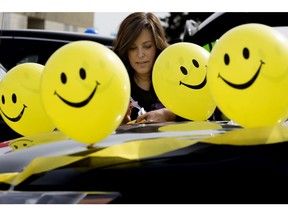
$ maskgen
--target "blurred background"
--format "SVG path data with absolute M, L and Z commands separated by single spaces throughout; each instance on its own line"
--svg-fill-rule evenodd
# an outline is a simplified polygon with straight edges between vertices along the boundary
M 115 37 L 120 23 L 130 12 L 54 12 L 0 12 L 0 19 L 1 29 L 39 29 L 54 30 L 76 32 L 82 32 L 93 33 L 107 37 Z M 175 42 L 183 35 L 186 20 L 191 20 L 195 25 L 199 25 L 205 19 L 213 13 L 211 12 L 154 12 L 160 19 L 165 29 L 168 41 Z

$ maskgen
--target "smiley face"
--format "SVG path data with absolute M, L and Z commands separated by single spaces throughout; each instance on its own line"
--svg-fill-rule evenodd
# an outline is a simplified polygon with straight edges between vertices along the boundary
M 41 145 L 49 143 L 49 145 L 53 144 L 53 142 L 55 143 L 62 140 L 68 139 L 67 135 L 64 134 L 59 131 L 55 130 L 50 132 L 32 135 L 30 136 L 22 137 L 15 139 L 11 140 L 8 144 L 13 150 L 14 151 L 16 151 L 32 147 L 32 146 Z
M 14 67 L 5 75 L 0 84 L 0 93 L 1 97 L 0 110 L 1 115 L 5 122 L 15 131 L 24 136 L 26 136 L 46 132 L 53 131 L 55 127 L 51 120 L 46 113 L 42 104 L 40 92 L 40 81 L 44 66 L 40 64 L 34 63 L 24 63 Z
M 114 131 L 120 124 L 126 113 L 129 102 L 130 94 L 130 85 L 128 73 L 124 65 L 118 56 L 110 49 L 98 43 L 89 41 L 77 41 L 66 45 L 57 50 L 47 61 L 42 78 L 41 87 L 42 98 L 45 109 L 59 130 L 76 140 L 87 144 L 91 144 L 103 139 Z
M 236 27 L 225 33 L 218 41 L 212 50 L 210 56 L 208 63 L 208 73 L 207 77 L 210 84 L 211 93 L 217 105 L 226 116 L 234 121 L 244 127 L 248 127 L 267 126 L 281 123 L 286 120 L 288 111 L 288 99 L 286 93 L 288 89 L 288 68 L 287 64 L 288 52 L 288 42 L 286 37 L 276 30 L 271 27 L 261 24 L 245 24 Z
M 221 76 L 221 74 L 219 74 L 219 78 L 223 80 L 223 82 L 224 82 L 231 87 L 237 89 L 245 89 L 251 86 L 256 80 L 261 70 L 263 64 L 265 64 L 261 59 L 260 61 L 260 65 L 256 72 L 255 73 L 252 77 L 252 78 L 247 81 L 243 83 L 233 83 Z M 250 58 L 249 57 L 249 50 L 245 47 L 243 50 L 243 57 L 246 59 Z M 229 65 L 229 55 L 227 54 L 224 55 L 224 60 L 226 65 Z
M 23 107 L 21 111 L 16 117 L 10 117 L 7 115 L 6 115 L 4 111 L 0 108 L 0 110 L 5 117 L 7 119 L 12 122 L 16 122 L 20 121 L 20 120 L 23 116 L 25 109 L 26 108 L 28 107 L 24 104 L 23 103 Z M 13 93 L 11 97 L 11 99 L 13 102 L 14 103 L 18 102 L 17 101 L 17 97 L 15 93 Z M 2 104 L 5 104 L 6 102 L 5 97 L 3 94 L 1 98 L 2 100 Z
M 204 76 L 204 77 L 202 82 L 198 84 L 192 85 L 194 84 L 188 84 L 184 82 L 180 81 L 180 84 L 178 85 L 183 85 L 187 87 L 188 88 L 195 89 L 193 90 L 200 89 L 201 89 L 205 87 L 207 82 L 206 75 L 205 73 Z M 196 59 L 192 59 L 192 61 L 191 61 L 195 68 L 196 69 L 200 67 L 199 63 Z M 185 67 L 186 66 L 180 66 L 180 70 L 185 76 L 189 73 Z
M 67 105 L 72 107 L 79 108 L 86 106 L 91 100 L 95 94 L 98 86 L 99 85 L 101 84 L 96 80 L 96 84 L 89 95 L 81 101 L 77 102 L 73 102 L 68 100 L 64 98 L 59 94 L 58 95 L 57 90 L 55 90 L 55 94 L 61 101 Z M 79 71 L 79 78 L 80 76 L 82 80 L 85 80 L 86 78 L 86 72 L 84 68 L 80 68 Z M 67 80 L 67 76 L 64 72 L 62 73 L 61 74 L 61 80 L 62 84 L 66 84 Z
M 31 140 L 26 138 L 22 138 L 18 140 L 15 140 L 14 142 L 14 140 L 10 142 L 9 146 L 13 148 L 11 149 L 15 150 L 13 151 L 18 150 L 31 147 L 33 144 L 33 140 Z
M 176 114 L 184 118 L 192 120 L 200 120 L 198 121 L 207 120 L 212 115 L 216 107 L 216 105 L 209 91 L 206 74 L 207 66 L 210 53 L 203 48 L 195 44 L 182 42 L 168 46 L 157 58 L 153 68 L 152 79 L 156 93 L 162 103 L 169 109 Z

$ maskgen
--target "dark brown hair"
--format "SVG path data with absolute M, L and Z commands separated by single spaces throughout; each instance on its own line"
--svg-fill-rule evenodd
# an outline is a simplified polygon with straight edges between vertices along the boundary
M 113 45 L 114 47 L 114 51 L 120 58 L 123 62 L 129 72 L 131 68 L 128 57 L 128 51 L 130 47 L 134 42 L 140 34 L 144 28 L 146 28 L 152 31 L 157 52 L 156 57 L 168 46 L 164 29 L 160 21 L 156 15 L 152 13 L 136 12 L 129 15 L 124 19 L 120 25 L 116 38 Z

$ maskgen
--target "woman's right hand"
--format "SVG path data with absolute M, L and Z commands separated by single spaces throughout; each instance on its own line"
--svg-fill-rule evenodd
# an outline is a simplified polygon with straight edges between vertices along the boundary
M 175 121 L 176 119 L 176 115 L 166 108 L 162 108 L 160 109 L 147 112 L 142 115 L 139 115 L 136 120 L 135 123 L 150 123 L 154 122 L 155 123 L 171 121 Z

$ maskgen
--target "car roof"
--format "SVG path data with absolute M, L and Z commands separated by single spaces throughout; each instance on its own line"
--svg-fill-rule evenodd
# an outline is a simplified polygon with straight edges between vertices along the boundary
M 259 23 L 267 25 L 273 27 L 279 27 L 288 26 L 288 12 L 215 12 L 200 24 L 198 26 L 194 26 L 187 21 L 185 29 L 185 33 L 183 37 L 183 41 L 195 43 L 201 46 L 203 46 L 207 44 L 215 41 L 221 37 L 225 32 L 234 27 L 242 24 L 251 23 Z
M 75 41 L 81 40 L 85 40 L 94 41 L 104 45 L 111 49 L 113 42 L 114 37 L 107 37 L 101 36 L 94 34 L 82 33 L 59 31 L 42 30 L 26 29 L 20 29 L 16 30 L 0 30 L 0 62 L 6 70 L 10 70 L 13 67 L 20 63 L 27 62 L 33 62 L 41 64 L 45 64 L 48 59 L 57 49 L 66 44 Z

